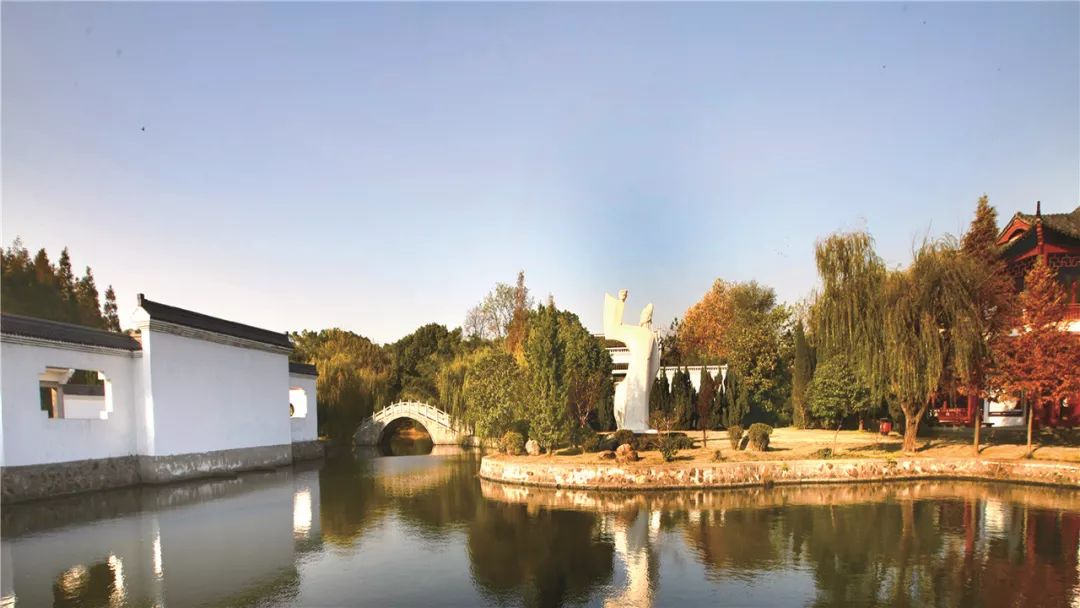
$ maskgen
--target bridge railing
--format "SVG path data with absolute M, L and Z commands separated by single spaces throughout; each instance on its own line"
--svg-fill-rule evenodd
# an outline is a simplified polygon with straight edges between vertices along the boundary
M 402 401 L 388 405 L 362 421 L 361 427 L 377 420 L 400 416 L 420 416 L 430 419 L 447 427 L 456 429 L 457 426 L 449 414 L 438 408 L 422 402 Z

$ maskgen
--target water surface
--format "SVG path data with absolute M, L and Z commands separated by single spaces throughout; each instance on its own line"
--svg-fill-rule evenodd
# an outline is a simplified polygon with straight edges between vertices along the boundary
M 502 486 L 477 480 L 478 457 L 473 453 L 437 448 L 432 454 L 383 457 L 376 453 L 232 479 L 112 491 L 6 507 L 2 514 L 2 605 L 7 606 L 620 606 L 1080 606 L 1080 492 L 1026 486 L 930 482 L 637 494 L 597 493 Z

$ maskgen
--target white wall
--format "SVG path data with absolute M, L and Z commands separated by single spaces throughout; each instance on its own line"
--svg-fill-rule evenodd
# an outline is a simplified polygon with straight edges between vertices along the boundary
M 317 439 L 318 435 L 317 424 L 316 389 L 316 377 L 298 374 L 289 374 L 289 381 L 290 389 L 302 389 L 306 400 L 306 412 L 303 417 L 298 416 L 290 418 L 291 430 L 291 440 L 295 442 L 310 441 Z
M 5 341 L 0 344 L 0 387 L 3 393 L 2 441 L 4 466 L 18 466 L 123 456 L 135 454 L 134 409 L 135 399 L 132 388 L 132 380 L 137 360 L 127 351 L 103 352 L 90 352 L 62 346 L 43 346 L 20 344 Z M 39 377 L 48 366 L 102 371 L 110 383 L 113 408 L 107 419 L 50 419 L 47 412 L 40 409 Z
M 666 374 L 669 384 L 673 381 L 674 376 L 677 371 L 685 369 L 689 374 L 692 385 L 695 391 L 700 390 L 701 374 L 702 366 L 688 366 L 680 367 L 675 366 L 671 367 L 663 367 L 659 370 L 657 378 Z M 707 366 L 707 370 L 711 377 L 715 380 L 722 378 L 722 373 L 721 366 Z
M 147 425 L 146 454 L 159 456 L 286 444 L 291 442 L 288 394 L 289 378 L 287 354 L 230 345 L 143 328 L 144 365 L 149 367 L 143 376 L 143 390 L 153 400 L 145 416 L 151 421 Z

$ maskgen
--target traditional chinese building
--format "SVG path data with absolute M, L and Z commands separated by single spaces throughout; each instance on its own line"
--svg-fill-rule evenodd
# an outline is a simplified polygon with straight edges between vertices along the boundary
M 1023 289 L 1025 276 L 1039 258 L 1043 258 L 1050 267 L 1055 270 L 1069 302 L 1066 320 L 1070 331 L 1080 334 L 1080 206 L 1069 213 L 1042 214 L 1041 204 L 1037 203 L 1034 215 L 1016 213 L 999 234 L 997 241 L 1000 256 L 1006 263 L 1009 274 L 1013 277 L 1018 292 Z M 984 423 L 996 426 L 1021 426 L 1025 424 L 1023 407 L 1017 403 L 993 403 L 971 396 L 966 399 L 966 404 L 955 403 L 937 410 L 938 419 L 945 424 L 974 425 L 976 408 L 982 403 Z M 1080 396 L 1068 403 L 1036 413 L 1038 425 L 1057 426 L 1080 426 Z
M 999 235 L 997 245 L 1001 248 L 1000 254 L 1007 263 L 1009 273 L 1014 277 L 1018 291 L 1023 289 L 1024 276 L 1041 256 L 1057 273 L 1057 277 L 1066 292 L 1069 303 L 1068 319 L 1071 331 L 1080 333 L 1080 206 L 1069 213 L 1041 214 L 1041 205 L 1037 204 L 1035 215 L 1016 213 Z

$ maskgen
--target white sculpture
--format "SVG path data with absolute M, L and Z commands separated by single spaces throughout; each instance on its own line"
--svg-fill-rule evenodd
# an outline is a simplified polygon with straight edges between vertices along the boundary
M 604 316 L 604 330 L 605 338 L 625 343 L 629 351 L 630 359 L 625 379 L 615 387 L 614 412 L 617 428 L 640 432 L 648 431 L 649 394 L 660 366 L 660 358 L 655 334 L 651 328 L 653 305 L 649 304 L 642 310 L 639 326 L 623 325 L 623 314 L 628 292 L 624 288 L 617 299 L 605 293 Z

